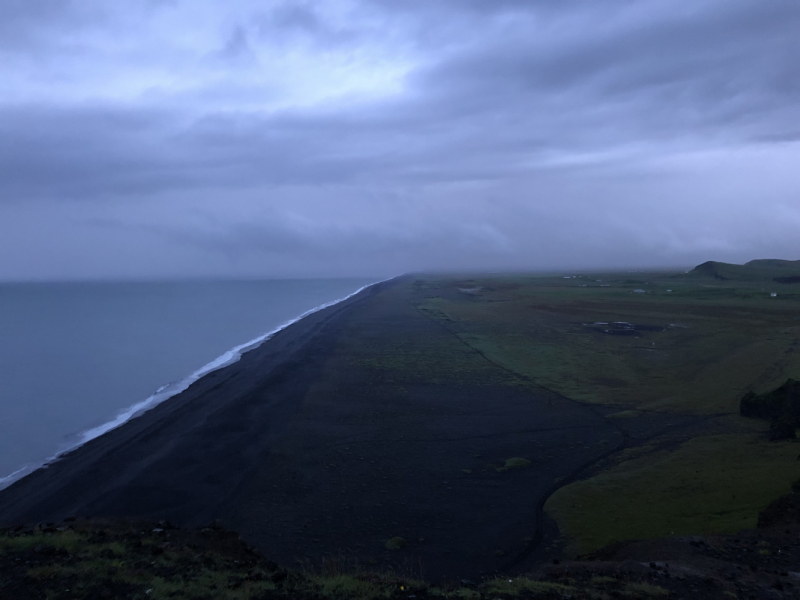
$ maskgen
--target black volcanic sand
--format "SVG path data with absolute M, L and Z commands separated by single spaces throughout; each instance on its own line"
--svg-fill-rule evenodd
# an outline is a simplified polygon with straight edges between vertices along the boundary
M 375 567 L 407 568 L 431 580 L 473 578 L 510 566 L 522 572 L 552 543 L 554 525 L 545 526 L 545 541 L 533 548 L 542 504 L 547 495 L 585 466 L 619 447 L 624 439 L 617 423 L 601 415 L 609 410 L 581 405 L 531 385 L 488 361 L 414 306 L 425 294 L 405 278 L 374 286 L 355 297 L 294 324 L 233 365 L 202 378 L 183 393 L 0 492 L 0 523 L 58 522 L 71 515 L 165 519 L 187 527 L 217 521 L 238 532 L 270 558 L 288 566 L 297 561 L 318 562 L 325 554 L 345 554 Z M 506 459 L 517 457 L 532 461 L 529 467 L 499 472 Z M 408 543 L 398 551 L 386 550 L 386 541 L 399 536 Z

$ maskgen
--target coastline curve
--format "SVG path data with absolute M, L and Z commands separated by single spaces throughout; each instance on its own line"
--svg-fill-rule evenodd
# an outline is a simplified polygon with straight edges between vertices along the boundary
M 82 431 L 76 436 L 77 440 L 67 445 L 44 461 L 28 464 L 7 475 L 0 478 L 0 490 L 5 489 L 17 481 L 39 469 L 46 468 L 53 463 L 92 440 L 121 426 L 133 419 L 140 416 L 171 398 L 183 392 L 202 377 L 239 361 L 243 354 L 257 348 L 288 327 L 311 315 L 345 301 L 372 287 L 403 276 L 400 274 L 362 286 L 348 295 L 322 304 L 308 310 L 273 329 L 251 340 L 230 349 L 182 379 L 163 385 L 147 398 L 120 411 L 114 418 L 99 425 Z

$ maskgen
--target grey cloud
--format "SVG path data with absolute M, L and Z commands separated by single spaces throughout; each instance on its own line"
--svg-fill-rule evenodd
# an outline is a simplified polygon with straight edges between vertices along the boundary
M 180 160 L 170 159 L 163 146 L 171 128 L 165 115 L 144 111 L 54 109 L 41 107 L 14 107 L 0 111 L 0 198 L 20 201 L 40 197 L 76 198 L 115 193 L 121 194 L 152 191 L 162 185 L 179 185 L 187 181 L 181 174 Z
M 223 48 L 219 51 L 218 56 L 224 59 L 242 59 L 240 58 L 252 59 L 253 55 L 251 47 L 249 43 L 246 30 L 240 25 L 235 27 Z
M 40 56 L 59 45 L 61 36 L 67 35 L 72 36 L 91 27 L 104 20 L 108 13 L 107 7 L 93 0 L 82 2 L 75 0 L 43 0 L 35 2 L 27 2 L 23 0 L 4 0 L 0 12 L 0 53 L 4 52 L 28 54 Z
M 268 42 L 288 43 L 299 36 L 304 41 L 320 47 L 353 44 L 369 33 L 346 25 L 329 23 L 320 15 L 312 2 L 287 1 L 279 4 L 271 10 L 256 13 L 251 19 L 254 31 L 262 39 Z
M 749 231 L 750 222 L 768 223 L 800 190 L 790 175 L 800 123 L 799 6 L 795 0 L 557 2 L 509 0 L 367 1 L 351 4 L 344 20 L 328 19 L 322 6 L 309 3 L 264 4 L 234 1 L 211 47 L 218 51 L 164 50 L 165 75 L 154 89 L 126 99 L 39 97 L 36 102 L 0 101 L 0 211 L 0 233 L 29 206 L 40 206 L 43 220 L 55 203 L 71 205 L 76 218 L 67 225 L 106 245 L 108 227 L 142 247 L 155 242 L 175 252 L 175 272 L 235 268 L 244 273 L 275 272 L 280 266 L 309 274 L 329 263 L 342 273 L 387 269 L 603 265 L 662 264 L 694 260 L 711 251 L 731 256 L 770 249 L 800 253 L 800 241 L 781 225 L 768 234 Z M 48 0 L 46 16 L 38 4 L 13 1 L 0 8 L 0 32 L 16 30 L 0 47 L 47 55 L 54 65 L 63 64 L 52 48 L 87 31 L 103 31 L 108 19 L 125 22 L 126 10 L 145 11 L 136 26 L 147 27 L 147 12 L 193 10 L 186 2 L 143 3 L 115 8 Z M 407 70 L 396 90 L 320 96 L 312 102 L 281 103 L 281 79 L 268 80 L 270 62 L 307 52 L 321 63 L 320 78 L 332 54 L 343 78 L 380 77 L 373 65 L 352 75 L 346 67 L 373 54 L 390 58 Z M 158 60 L 158 50 L 138 47 L 140 54 L 120 52 L 115 68 L 143 78 L 138 60 Z M 28 91 L 23 77 L 30 63 L 7 64 L 11 91 Z M 760 189 L 748 185 L 741 172 L 766 182 Z M 89 72 L 93 59 L 90 52 L 77 62 Z M 790 210 L 780 223 L 793 223 L 800 218 Z M 221 10 L 218 5 L 198 3 L 198 10 Z M 733 216 L 717 221 L 708 216 L 722 212 Z
M 266 14 L 260 16 L 256 21 L 262 34 L 269 35 L 277 32 L 298 31 L 316 36 L 325 34 L 329 31 L 310 4 L 300 3 L 284 3 Z
M 636 113 L 653 116 L 645 126 L 657 131 L 662 127 L 716 126 L 754 115 L 770 121 L 774 110 L 785 110 L 775 128 L 786 126 L 789 119 L 796 118 L 800 69 L 793 57 L 797 51 L 796 32 L 800 24 L 800 11 L 794 2 L 778 2 L 768 5 L 738 2 L 712 3 L 717 10 L 701 10 L 690 18 L 679 14 L 648 15 L 647 20 L 607 26 L 601 20 L 605 7 L 593 9 L 598 21 L 595 27 L 553 33 L 543 42 L 536 39 L 492 39 L 419 75 L 421 88 L 442 88 L 445 95 L 461 94 L 484 102 L 472 101 L 478 110 L 504 103 L 513 108 L 516 102 L 536 104 L 538 98 L 557 94 L 562 106 L 573 111 L 596 111 L 598 107 L 619 107 L 612 116 L 623 128 Z

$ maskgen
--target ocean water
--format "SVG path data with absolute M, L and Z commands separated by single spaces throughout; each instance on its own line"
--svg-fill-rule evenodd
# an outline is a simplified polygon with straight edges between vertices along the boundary
M 140 410 L 180 391 L 205 370 L 233 361 L 252 342 L 312 309 L 345 297 L 375 280 L 351 279 L 175 282 L 0 283 L 0 488 L 57 454 L 118 424 Z

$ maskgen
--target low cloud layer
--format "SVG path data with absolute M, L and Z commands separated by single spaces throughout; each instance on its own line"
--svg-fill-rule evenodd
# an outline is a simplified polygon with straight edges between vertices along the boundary
M 0 10 L 0 279 L 384 275 L 410 270 L 539 269 L 682 266 L 710 259 L 741 261 L 756 257 L 800 258 L 800 180 L 795 173 L 800 155 L 800 7 L 795 0 L 750 0 L 565 2 L 502 0 L 294 2 L 143 0 L 117 4 L 93 0 L 11 1 Z

